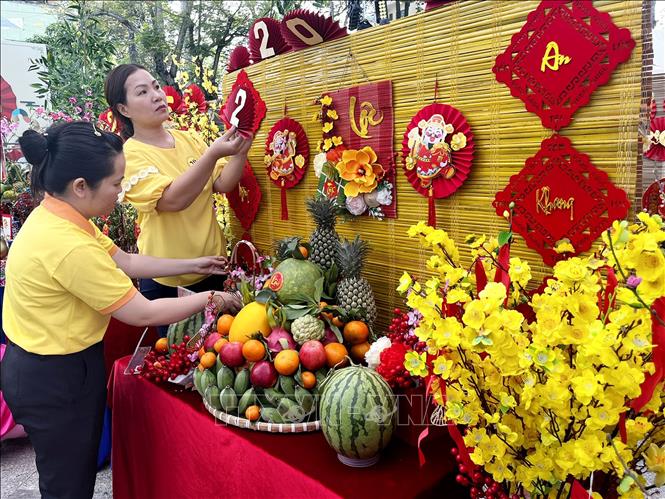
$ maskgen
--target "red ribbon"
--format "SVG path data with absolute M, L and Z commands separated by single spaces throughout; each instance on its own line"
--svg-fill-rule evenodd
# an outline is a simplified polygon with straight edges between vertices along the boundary
M 588 491 L 584 488 L 578 480 L 574 480 L 571 491 L 570 499 L 588 499 L 592 498 Z
M 283 187 L 280 189 L 281 193 L 281 220 L 288 220 L 288 210 L 286 193 L 286 189 L 287 188 Z
M 665 326 L 659 321 L 665 321 L 665 296 L 657 299 L 652 306 L 652 310 L 656 316 L 652 318 L 652 344 L 655 345 L 652 351 L 652 361 L 655 367 L 654 374 L 647 374 L 644 381 L 641 386 L 641 394 L 631 402 L 630 407 L 637 413 L 650 401 L 657 386 L 665 377 Z
M 430 189 L 430 193 L 428 199 L 428 225 L 436 229 L 436 212 L 435 203 L 432 191 Z
M 477 289 L 477 293 L 480 293 L 485 287 L 487 283 L 487 276 L 484 267 L 480 258 L 475 260 L 475 270 Z
M 607 270 L 607 284 L 603 293 L 599 295 L 600 305 L 601 311 L 601 315 L 605 315 L 609 309 L 614 307 L 615 299 L 614 295 L 618 282 L 613 267 L 606 266 L 602 268 Z

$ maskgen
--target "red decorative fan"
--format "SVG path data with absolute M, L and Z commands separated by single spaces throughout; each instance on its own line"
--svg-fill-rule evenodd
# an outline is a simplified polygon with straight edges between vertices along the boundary
M 241 70 L 238 74 L 230 92 L 224 104 L 220 110 L 219 115 L 227 127 L 235 126 L 237 130 L 242 136 L 247 137 L 255 133 L 258 129 L 262 120 L 265 116 L 266 112 L 266 105 L 258 93 L 249 79 L 245 71 Z
M 657 107 L 654 101 L 652 99 L 650 118 L 650 133 L 648 137 L 649 143 L 649 148 L 644 154 L 644 156 L 654 161 L 665 161 L 665 116 L 656 117 Z M 665 100 L 663 103 L 663 110 L 665 110 Z
M 163 90 L 166 95 L 166 99 L 170 112 L 175 112 L 181 115 L 181 110 L 182 98 L 181 94 L 172 86 L 167 85 L 162 87 Z
M 498 81 L 508 85 L 512 95 L 523 101 L 527 110 L 538 115 L 545 127 L 558 130 L 569 124 L 576 110 L 587 104 L 596 88 L 607 83 L 616 67 L 629 59 L 635 44 L 628 29 L 620 29 L 613 23 L 609 14 L 598 11 L 590 1 L 578 1 L 544 0 L 528 15 L 526 24 L 512 38 L 511 43 L 504 53 L 497 56 L 493 71 Z
M 199 113 L 205 113 L 208 108 L 204 93 L 196 83 L 192 83 L 184 90 L 181 104 L 179 114 L 187 113 L 189 108 L 193 104 L 195 104 Z
M 642 197 L 642 209 L 651 214 L 658 214 L 665 217 L 665 178 L 663 178 L 654 182 L 647 188 Z
M 426 12 L 433 9 L 440 7 L 452 1 L 453 0 L 426 0 L 425 10 Z
M 120 135 L 121 127 L 121 122 L 115 119 L 112 111 L 109 107 L 108 109 L 101 113 L 98 118 L 98 125 L 103 129 Z
M 588 156 L 577 151 L 566 137 L 555 135 L 542 141 L 540 150 L 532 157 L 527 159 L 525 166 L 519 174 L 512 176 L 509 183 L 503 191 L 497 193 L 493 203 L 499 217 L 503 215 L 513 201 L 512 229 L 523 236 L 528 246 L 539 252 L 546 264 L 553 266 L 558 260 L 588 250 L 601 233 L 616 220 L 626 218 L 630 204 L 626 194 L 609 180 L 608 175 L 591 164 Z M 559 243 L 571 243 L 572 251 L 565 251 L 565 245 Z
M 244 46 L 238 46 L 233 49 L 230 55 L 227 67 L 227 72 L 232 72 L 245 67 L 249 66 L 251 63 L 249 50 Z
M 338 22 L 327 16 L 301 9 L 297 9 L 288 13 L 283 19 L 281 25 L 281 31 L 284 38 L 289 45 L 295 50 L 306 48 L 323 42 L 340 38 L 348 34 L 346 28 L 342 28 Z
M 288 220 L 288 210 L 286 196 L 286 190 L 298 184 L 304 175 L 309 162 L 309 146 L 306 134 L 302 126 L 296 120 L 286 117 L 277 122 L 271 129 L 266 140 L 265 161 L 268 175 L 271 181 L 281 189 L 281 220 Z
M 0 76 L 0 93 L 1 97 L 0 108 L 0 114 L 10 121 L 12 112 L 17 108 L 16 101 L 16 97 L 11 86 L 5 79 Z
M 428 197 L 429 211 L 428 224 L 436 227 L 436 218 L 434 200 L 452 195 L 465 181 L 471 169 L 474 149 L 473 135 L 467 121 L 460 111 L 450 105 L 434 103 L 421 109 L 412 119 L 405 131 L 402 144 L 403 162 L 405 173 L 412 186 L 422 195 Z
M 258 181 L 248 160 L 245 164 L 242 178 L 238 184 L 237 188 L 226 194 L 229 204 L 234 211 L 243 228 L 248 232 L 256 217 L 262 196 Z M 247 234 L 242 237 L 248 239 Z
M 275 19 L 269 18 L 261 18 L 256 20 L 249 30 L 248 39 L 249 37 L 249 49 L 254 63 L 291 50 L 289 44 L 285 41 L 280 28 L 281 23 Z

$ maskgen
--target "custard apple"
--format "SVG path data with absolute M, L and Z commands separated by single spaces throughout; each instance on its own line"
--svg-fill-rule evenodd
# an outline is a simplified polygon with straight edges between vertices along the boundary
M 321 340 L 324 336 L 325 331 L 323 322 L 315 317 L 310 315 L 306 315 L 297 319 L 295 319 L 291 325 L 291 332 L 295 341 L 300 345 L 301 345 L 310 340 Z

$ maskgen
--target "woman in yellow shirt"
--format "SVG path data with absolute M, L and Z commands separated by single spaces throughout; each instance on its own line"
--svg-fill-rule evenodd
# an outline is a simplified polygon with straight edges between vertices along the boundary
M 224 237 L 213 212 L 212 192 L 231 192 L 240 180 L 252 140 L 242 138 L 232 129 L 208 147 L 196 132 L 165 129 L 163 125 L 169 118 L 169 110 L 165 94 L 156 79 L 139 64 L 123 64 L 112 70 L 107 77 L 105 84 L 106 98 L 120 127 L 121 134 L 126 141 L 124 147 L 127 165 L 121 196 L 137 209 L 140 232 L 137 243 L 139 254 L 170 258 L 188 258 L 211 254 L 222 255 L 226 253 Z M 142 279 L 140 285 L 141 292 L 151 299 L 176 295 L 176 286 L 184 286 L 194 291 L 205 289 L 221 289 L 223 279 L 219 276 L 203 277 L 192 273 L 152 280 Z
M 6 284 L 3 307 L 3 323 L 9 342 L 2 364 L 2 391 L 16 421 L 24 426 L 34 447 L 42 497 L 91 497 L 94 489 L 97 455 L 101 432 L 106 393 L 102 339 L 111 316 L 131 325 L 155 325 L 176 322 L 204 309 L 211 294 L 204 292 L 181 298 L 171 298 L 149 301 L 135 289 L 130 278 L 146 278 L 190 273 L 207 274 L 218 272 L 223 260 L 217 257 L 205 257 L 189 260 L 171 260 L 128 254 L 119 249 L 90 222 L 91 217 L 108 215 L 115 205 L 125 170 L 121 139 L 113 134 L 96 130 L 91 123 L 74 122 L 50 127 L 45 135 L 29 130 L 19 140 L 26 159 L 33 165 L 31 176 L 34 196 L 45 192 L 44 200 L 29 216 L 10 249 L 6 269 Z M 240 306 L 238 298 L 228 293 L 214 293 L 213 298 L 224 308 L 234 310 Z

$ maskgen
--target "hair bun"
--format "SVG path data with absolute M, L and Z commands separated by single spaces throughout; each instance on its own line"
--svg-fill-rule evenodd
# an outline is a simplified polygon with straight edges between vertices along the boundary
M 34 166 L 41 165 L 45 158 L 48 152 L 48 142 L 46 136 L 34 130 L 26 130 L 19 139 L 19 143 L 22 151 L 27 161 Z

